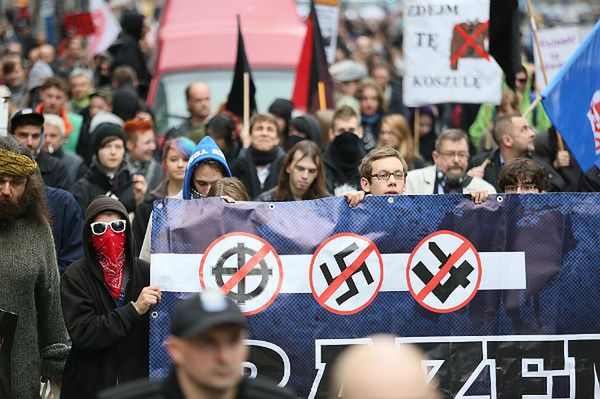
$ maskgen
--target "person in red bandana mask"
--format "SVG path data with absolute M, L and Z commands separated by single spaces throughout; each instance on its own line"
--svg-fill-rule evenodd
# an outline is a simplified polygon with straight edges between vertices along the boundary
M 62 383 L 61 398 L 92 398 L 102 389 L 118 385 L 131 380 L 148 377 L 148 338 L 149 334 L 148 319 L 149 309 L 160 301 L 161 293 L 158 287 L 150 286 L 149 263 L 134 257 L 134 239 L 126 208 L 122 203 L 110 197 L 100 196 L 91 202 L 86 211 L 83 238 L 85 257 L 71 264 L 61 277 L 61 294 L 64 319 L 73 345 L 66 364 Z

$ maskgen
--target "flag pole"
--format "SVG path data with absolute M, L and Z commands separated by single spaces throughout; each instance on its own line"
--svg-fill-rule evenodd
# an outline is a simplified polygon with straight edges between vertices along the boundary
M 527 0 L 527 6 L 530 19 L 530 23 L 539 59 L 545 86 L 548 82 L 547 74 L 543 58 L 537 30 L 537 25 L 533 16 L 533 10 L 531 0 Z M 559 151 L 564 151 L 565 149 L 563 140 L 560 134 L 557 129 L 556 133 Z M 535 107 L 530 106 L 531 110 L 528 109 L 529 112 L 524 115 L 525 118 Z M 536 100 L 539 104 L 541 97 L 537 95 Z
M 322 81 L 318 81 L 318 87 L 319 107 L 321 111 L 323 111 L 327 109 L 326 99 L 325 88 L 325 83 Z
M 418 106 L 415 110 L 414 127 L 413 135 L 414 137 L 415 155 L 419 156 L 420 152 L 419 148 L 420 140 L 420 134 L 419 130 L 420 120 L 420 109 Z
M 249 140 L 249 117 L 250 107 L 249 102 L 250 81 L 248 72 L 244 72 L 243 75 L 243 129 L 242 134 L 243 138 L 244 146 L 250 142 L 246 143 Z

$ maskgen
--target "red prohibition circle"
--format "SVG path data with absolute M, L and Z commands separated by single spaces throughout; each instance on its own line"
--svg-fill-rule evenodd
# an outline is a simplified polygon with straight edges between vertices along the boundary
M 480 257 L 478 252 L 470 241 L 461 235 L 449 230 L 441 230 L 428 235 L 422 239 L 413 250 L 410 255 L 407 263 L 406 272 L 406 279 L 409 290 L 415 301 L 425 308 L 436 313 L 451 313 L 463 307 L 470 302 L 477 292 L 481 283 L 482 269 Z M 421 301 L 419 301 L 415 292 L 412 286 L 410 278 L 411 266 L 413 258 L 416 253 L 420 248 L 424 244 L 430 239 L 434 237 L 443 234 L 451 235 L 459 239 L 464 243 L 467 243 L 468 249 L 472 250 L 477 261 L 478 277 L 473 291 L 463 302 L 456 306 L 448 309 L 438 309 L 425 303 L 424 304 L 425 298 Z
M 379 292 L 384 278 L 384 271 L 382 257 L 377 247 L 373 241 L 363 236 L 352 233 L 339 233 L 330 237 L 321 243 L 315 252 L 311 260 L 309 271 L 309 281 L 312 294 L 316 301 L 324 308 L 333 313 L 341 315 L 349 315 L 357 313 L 361 311 L 369 305 L 375 298 Z M 373 251 L 377 256 L 379 261 L 380 275 L 380 281 L 374 293 L 366 303 L 354 310 L 344 311 L 335 309 L 329 306 L 324 303 L 330 298 L 328 298 L 321 302 L 319 295 L 317 295 L 314 285 L 312 272 L 313 272 L 315 260 L 322 249 L 331 241 L 340 237 L 351 237 L 360 239 L 369 242 L 369 247 L 373 246 Z
M 205 290 L 206 286 L 204 279 L 203 272 L 206 259 L 213 247 L 223 240 L 233 236 L 243 236 L 255 239 L 263 243 L 275 257 L 279 271 L 279 280 L 278 285 L 272 297 L 267 303 L 256 309 L 242 313 L 247 316 L 259 313 L 271 305 L 278 295 L 282 286 L 283 276 L 283 269 L 280 257 L 271 244 L 262 238 L 253 234 L 242 232 L 233 232 L 221 236 L 213 241 L 204 252 L 200 263 L 199 272 L 200 284 L 202 289 Z

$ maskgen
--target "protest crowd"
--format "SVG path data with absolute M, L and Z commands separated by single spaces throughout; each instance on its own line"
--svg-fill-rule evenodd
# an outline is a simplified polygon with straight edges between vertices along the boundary
M 329 67 L 332 86 L 330 106 L 300 112 L 292 98 L 277 98 L 252 114 L 246 127 L 242 113 L 225 99 L 211 96 L 211 81 L 189 81 L 181 95 L 190 114 L 177 125 L 160 130 L 146 98 L 153 73 L 152 61 L 156 50 L 147 40 L 149 30 L 156 29 L 160 9 L 146 16 L 136 9 L 116 8 L 122 29 L 117 39 L 103 51 L 90 55 L 87 38 L 69 30 L 54 44 L 34 30 L 34 16 L 27 7 L 10 6 L 0 16 L 0 96 L 6 100 L 9 114 L 6 135 L 0 134 L 0 310 L 18 314 L 9 360 L 0 358 L 0 394 L 17 399 L 39 398 L 40 382 L 45 389 L 60 389 L 60 398 L 94 398 L 106 389 L 103 398 L 293 398 L 292 392 L 269 383 L 242 377 L 238 371 L 247 357 L 247 322 L 235 303 L 217 292 L 206 291 L 180 303 L 173 313 L 170 334 L 165 346 L 174 366 L 168 380 L 148 383 L 149 314 L 162 297 L 161 287 L 149 283 L 153 202 L 165 198 L 202 201 L 207 197 L 220 197 L 224 203 L 301 201 L 343 196 L 351 209 L 358 206 L 369 196 L 445 194 L 463 195 L 478 206 L 496 193 L 599 192 L 600 169 L 582 170 L 539 103 L 533 104 L 540 90 L 536 88 L 531 48 L 522 47 L 519 68 L 504 81 L 500 104 L 443 103 L 410 107 L 403 102 L 404 61 L 401 12 L 373 21 L 341 12 L 334 62 Z M 410 345 L 396 350 L 389 337 L 378 336 L 373 346 L 344 352 L 331 379 L 344 382 L 343 398 L 439 398 L 434 382 L 428 384 L 419 366 L 424 355 Z M 404 370 L 400 380 L 385 370 Z

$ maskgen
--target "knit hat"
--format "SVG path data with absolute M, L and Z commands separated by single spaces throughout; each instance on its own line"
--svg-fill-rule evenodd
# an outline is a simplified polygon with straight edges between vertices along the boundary
M 103 123 L 95 129 L 94 134 L 94 145 L 95 153 L 97 153 L 104 139 L 108 137 L 115 137 L 118 139 L 122 140 L 124 147 L 126 140 L 125 135 L 121 127 L 112 123 Z

